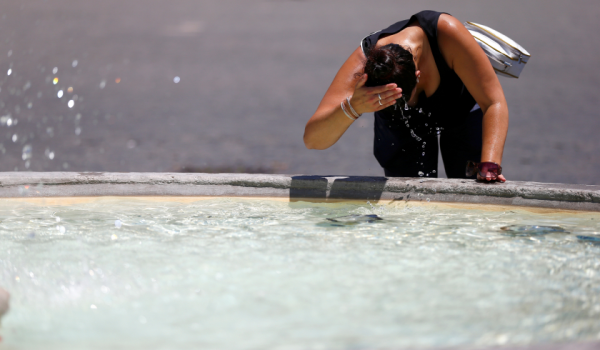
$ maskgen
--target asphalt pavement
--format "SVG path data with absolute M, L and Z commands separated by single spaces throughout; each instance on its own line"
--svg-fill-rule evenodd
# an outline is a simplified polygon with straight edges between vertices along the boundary
M 241 1 L 79 0 L 0 0 L 0 159 L 0 171 L 72 171 L 153 172 L 176 171 L 220 172 L 254 172 L 331 175 L 384 175 L 372 154 L 373 116 L 367 115 L 356 121 L 338 143 L 326 151 L 307 150 L 302 142 L 303 129 L 342 63 L 357 46 L 362 37 L 426 8 L 450 13 L 462 21 L 480 22 L 504 33 L 524 46 L 533 55 L 519 80 L 501 78 L 510 109 L 510 125 L 503 163 L 507 179 L 600 185 L 600 135 L 600 100 L 597 95 L 600 90 L 600 6 L 597 1 L 456 1 L 338 0 L 316 1 L 253 0 Z

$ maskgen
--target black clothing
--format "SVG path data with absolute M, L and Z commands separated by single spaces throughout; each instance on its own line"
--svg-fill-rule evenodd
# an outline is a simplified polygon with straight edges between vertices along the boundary
M 398 22 L 383 30 L 371 34 L 362 40 L 361 46 L 365 55 L 376 45 L 380 37 L 398 33 L 416 20 L 427 36 L 440 76 L 440 85 L 434 93 L 428 98 L 423 91 L 419 96 L 417 106 L 410 109 L 403 109 L 404 104 L 399 100 L 396 105 L 375 113 L 375 126 L 374 155 L 385 171 L 386 176 L 400 176 L 411 177 L 422 176 L 437 177 L 437 135 L 440 134 L 441 151 L 447 176 L 453 178 L 465 178 L 465 169 L 468 160 L 479 162 L 482 144 L 481 139 L 481 122 L 482 114 L 480 109 L 474 109 L 476 102 L 458 76 L 446 63 L 439 49 L 437 37 L 437 27 L 439 16 L 443 13 L 432 11 L 423 11 L 414 15 L 408 20 Z

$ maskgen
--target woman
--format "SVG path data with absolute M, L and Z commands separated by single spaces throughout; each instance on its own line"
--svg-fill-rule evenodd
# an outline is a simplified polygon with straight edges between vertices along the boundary
M 307 123 L 304 136 L 305 145 L 310 149 L 325 149 L 335 144 L 356 118 L 364 113 L 375 112 L 375 129 L 374 154 L 388 176 L 424 176 L 437 177 L 437 136 L 440 132 L 440 147 L 447 175 L 451 178 L 467 178 L 465 170 L 469 162 L 479 163 L 478 179 L 505 182 L 500 166 L 508 127 L 508 109 L 502 88 L 486 55 L 463 25 L 451 15 L 432 11 L 424 11 L 366 37 L 339 70 L 315 113 Z

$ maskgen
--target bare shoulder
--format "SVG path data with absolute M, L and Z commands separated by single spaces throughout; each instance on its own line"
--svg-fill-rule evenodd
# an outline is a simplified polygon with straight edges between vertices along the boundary
M 466 52 L 471 52 L 479 50 L 478 46 L 469 32 L 459 20 L 452 16 L 447 14 L 443 14 L 439 16 L 438 25 L 438 43 L 443 56 L 450 67 L 454 68 L 454 62 L 456 57 Z
M 450 15 L 446 14 L 441 14 L 438 21 L 438 35 L 440 39 L 459 39 L 461 36 L 470 35 L 464 26 L 461 21 Z

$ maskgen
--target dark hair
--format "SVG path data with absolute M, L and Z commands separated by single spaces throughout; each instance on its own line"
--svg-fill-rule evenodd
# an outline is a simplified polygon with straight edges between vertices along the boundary
M 364 71 L 368 76 L 365 86 L 370 87 L 383 85 L 391 83 L 396 83 L 402 90 L 404 96 L 410 96 L 416 84 L 416 75 L 415 77 L 416 68 L 410 48 L 406 49 L 397 44 L 389 44 L 384 46 L 374 48 L 369 51 L 365 65 Z

